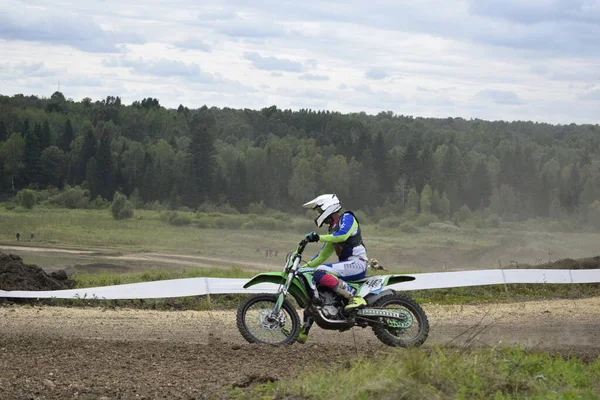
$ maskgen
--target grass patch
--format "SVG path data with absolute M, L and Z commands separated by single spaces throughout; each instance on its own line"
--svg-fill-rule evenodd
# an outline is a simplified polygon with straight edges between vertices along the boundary
M 197 269 L 173 270 L 155 269 L 137 272 L 123 273 L 104 272 L 100 273 L 78 273 L 70 276 L 76 283 L 76 288 L 83 288 L 165 280 L 202 277 L 225 278 L 250 278 L 256 273 L 238 268 L 195 268 Z M 84 305 L 114 308 L 121 307 L 168 310 L 191 310 L 232 309 L 236 308 L 240 302 L 250 295 L 240 294 L 221 294 L 208 296 L 192 296 L 163 299 L 106 300 L 85 299 L 77 300 L 51 299 L 54 305 L 79 306 Z
M 298 373 L 294 379 L 265 384 L 249 389 L 232 389 L 229 397 L 239 399 L 279 399 L 290 398 L 334 400 L 361 399 L 508 399 L 522 398 L 543 399 L 597 398 L 600 391 L 600 359 L 588 364 L 576 358 L 566 358 L 556 355 L 528 352 L 517 348 L 458 351 L 453 349 L 434 348 L 429 351 L 414 349 L 395 351 L 373 358 L 362 359 L 332 368 L 317 367 L 309 372 Z
M 83 288 L 124 284 L 186 278 L 206 277 L 219 278 L 250 278 L 257 273 L 233 267 L 231 268 L 201 268 L 177 270 L 154 269 L 136 272 L 120 273 L 109 272 L 93 273 L 78 273 L 69 277 L 76 282 L 76 288 Z
M 115 221 L 108 210 L 70 209 L 36 206 L 31 211 L 18 207 L 12 210 L 0 207 L 0 242 L 16 244 L 15 233 L 21 232 L 21 244 L 42 245 L 77 249 L 99 248 L 120 251 L 142 251 L 174 253 L 259 262 L 267 266 L 282 265 L 286 253 L 295 247 L 304 234 L 315 229 L 314 223 L 307 218 L 275 213 L 267 215 L 245 214 L 225 214 L 213 212 L 192 213 L 188 211 L 164 212 L 149 210 L 136 210 L 134 219 Z M 544 261 L 573 256 L 572 249 L 581 249 L 581 255 L 590 256 L 595 254 L 600 237 L 598 233 L 569 233 L 553 234 L 545 232 L 516 231 L 505 228 L 495 229 L 473 229 L 465 227 L 453 232 L 423 226 L 417 233 L 405 233 L 399 228 L 382 227 L 372 223 L 366 223 L 362 226 L 369 257 L 374 257 L 392 271 L 419 270 L 425 272 L 442 270 L 445 257 L 456 264 L 452 269 L 468 269 L 473 267 L 471 254 L 485 254 L 486 248 L 495 251 L 505 244 L 509 253 L 501 256 L 503 265 L 507 267 L 509 260 L 514 259 L 520 264 L 536 264 L 537 259 Z M 311 244 L 307 249 L 307 258 L 311 258 L 319 249 L 319 244 Z M 498 259 L 486 260 L 490 267 L 496 268 Z M 526 252 L 532 256 L 512 255 L 513 250 L 521 254 Z M 29 236 L 33 232 L 36 238 L 31 242 Z M 427 257 L 428 250 L 432 248 L 431 257 Z M 266 257 L 267 252 L 274 256 Z M 423 257 L 416 258 L 421 252 Z
M 76 248 L 97 247 L 118 249 L 164 251 L 192 254 L 238 257 L 247 259 L 264 260 L 264 249 L 278 250 L 283 259 L 286 252 L 294 248 L 303 235 L 315 229 L 314 223 L 304 218 L 296 218 L 289 216 L 287 220 L 251 214 L 228 215 L 217 213 L 163 212 L 148 210 L 136 210 L 134 219 L 114 220 L 108 210 L 67 209 L 38 206 L 31 210 L 19 208 L 12 210 L 0 208 L 0 242 L 16 243 L 15 234 L 20 231 L 24 243 L 29 243 L 29 234 L 33 232 L 36 238 L 31 244 L 45 244 Z M 376 225 L 365 224 L 362 229 L 371 255 L 380 258 L 388 251 L 394 251 L 399 248 L 411 249 L 422 247 L 444 247 L 447 240 L 452 240 L 454 247 L 461 249 L 483 248 L 495 244 L 494 238 L 485 238 L 480 234 L 442 232 L 426 229 L 419 233 L 405 233 L 398 229 L 378 229 Z M 317 253 L 317 245 L 306 250 Z
M 600 284 L 507 284 L 505 285 L 493 285 L 466 287 L 425 290 L 407 291 L 405 292 L 421 304 L 444 304 L 448 305 L 457 304 L 470 304 L 508 302 L 515 302 L 531 300 L 550 299 L 573 299 L 600 296 Z

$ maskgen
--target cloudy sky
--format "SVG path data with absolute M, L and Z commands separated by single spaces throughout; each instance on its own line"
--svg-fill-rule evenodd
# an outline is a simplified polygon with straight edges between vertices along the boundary
M 156 96 L 164 106 L 197 108 L 203 105 L 258 109 L 265 107 L 326 109 L 344 112 L 365 111 L 372 114 L 382 111 L 418 116 L 480 118 L 494 120 L 529 120 L 556 123 L 600 123 L 600 0 L 332 0 L 224 0 L 195 2 L 191 0 L 18 1 L 0 0 L 0 94 L 9 95 L 20 93 L 49 97 L 57 88 L 74 101 L 87 97 L 96 100 L 108 95 L 120 96 L 125 103 Z

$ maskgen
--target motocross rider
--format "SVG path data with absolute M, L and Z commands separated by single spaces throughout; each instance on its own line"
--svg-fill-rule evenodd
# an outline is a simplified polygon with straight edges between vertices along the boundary
M 345 282 L 365 278 L 368 264 L 368 259 L 362 239 L 358 220 L 351 211 L 341 211 L 342 207 L 340 202 L 335 194 L 324 194 L 304 204 L 303 207 L 315 210 L 318 214 L 315 223 L 319 229 L 325 223 L 329 224 L 328 235 L 319 235 L 315 232 L 311 232 L 304 238 L 309 242 L 324 242 L 323 246 L 317 255 L 304 266 L 310 268 L 317 268 L 312 275 L 316 283 L 331 289 L 336 293 L 348 299 L 348 303 L 345 307 L 345 311 L 351 311 L 366 305 L 366 301 L 362 297 L 357 295 L 354 289 Z M 304 321 L 297 340 L 300 343 L 305 343 L 313 321 L 311 317 L 304 315 Z M 335 252 L 339 258 L 339 262 L 328 264 L 323 264 Z

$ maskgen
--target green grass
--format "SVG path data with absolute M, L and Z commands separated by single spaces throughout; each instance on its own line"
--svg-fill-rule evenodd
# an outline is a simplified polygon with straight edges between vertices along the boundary
M 517 347 L 507 349 L 465 350 L 434 348 L 429 351 L 414 349 L 396 351 L 334 367 L 316 367 L 308 372 L 300 370 L 292 380 L 264 384 L 253 388 L 231 389 L 229 395 L 233 399 L 313 399 L 317 400 L 380 399 L 495 399 L 598 399 L 600 395 L 600 358 L 587 364 L 576 358 L 566 358 L 556 355 L 527 352 Z
M 600 284 L 509 284 L 505 285 L 493 285 L 453 288 L 425 290 L 408 291 L 405 292 L 421 304 L 474 304 L 485 303 L 514 302 L 545 299 L 573 299 L 597 296 L 600 296 Z
M 19 244 L 82 249 L 99 249 L 117 252 L 159 252 L 219 258 L 228 262 L 247 261 L 265 265 L 257 269 L 277 269 L 282 265 L 286 253 L 294 248 L 306 232 L 315 228 L 308 218 L 276 214 L 272 217 L 251 215 L 202 214 L 178 211 L 178 215 L 190 217 L 190 225 L 177 226 L 170 224 L 164 212 L 136 209 L 134 219 L 118 221 L 113 219 L 109 210 L 75 210 L 47 207 L 39 205 L 28 211 L 18 207 L 12 211 L 0 206 L 0 243 L 16 245 L 15 232 L 20 231 L 23 239 Z M 369 256 L 377 259 L 392 272 L 413 271 L 427 272 L 443 270 L 447 261 L 449 271 L 476 268 L 497 268 L 500 260 L 503 268 L 510 268 L 513 259 L 520 264 L 537 264 L 539 260 L 596 256 L 600 233 L 552 233 L 522 230 L 461 228 L 458 232 L 449 232 L 423 227 L 416 233 L 405 233 L 398 229 L 380 228 L 373 224 L 364 224 L 363 233 Z M 28 252 L 23 256 L 29 263 L 28 254 L 38 264 L 51 269 L 75 263 L 66 255 Z M 305 252 L 311 258 L 319 249 L 319 244 L 310 244 Z M 266 258 L 264 253 L 267 248 L 277 251 L 278 256 Z M 135 268 L 162 267 L 158 264 L 147 265 L 131 262 Z M 280 221 L 268 229 L 258 229 L 266 222 Z M 31 232 L 36 233 L 34 242 L 28 239 Z M 242 228 L 251 222 L 252 228 Z M 113 261 L 122 264 L 129 261 Z M 212 265 L 223 265 L 222 261 Z
M 288 222 L 281 221 L 275 228 L 261 230 L 236 228 L 228 228 L 229 222 L 235 226 L 253 221 L 252 216 L 246 215 L 211 217 L 179 212 L 188 215 L 192 220 L 191 225 L 175 226 L 165 221 L 160 212 L 145 210 L 136 210 L 134 219 L 115 221 L 108 210 L 70 210 L 37 206 L 32 210 L 17 208 L 13 210 L 0 209 L 0 242 L 15 242 L 15 232 L 21 232 L 24 243 L 28 243 L 29 233 L 35 232 L 35 243 L 77 248 L 100 246 L 105 248 L 172 251 L 207 255 L 228 254 L 235 256 L 252 256 L 256 258 L 265 257 L 255 249 L 273 248 L 285 253 L 294 247 L 304 234 L 315 228 L 311 221 L 300 218 L 293 218 Z M 419 247 L 444 247 L 449 245 L 464 249 L 484 247 L 494 244 L 492 239 L 472 234 L 440 232 L 424 229 L 419 234 L 408 234 L 392 229 L 378 229 L 372 225 L 364 225 L 364 235 L 369 244 L 369 249 L 380 253 L 400 247 L 408 249 Z M 200 220 L 215 219 L 232 220 L 223 224 L 222 228 L 198 227 Z
M 116 285 L 123 284 L 164 280 L 175 279 L 203 277 L 224 278 L 250 278 L 257 273 L 237 268 L 196 268 L 194 269 L 174 270 L 154 269 L 136 272 L 116 273 L 112 272 L 90 273 L 77 273 L 71 276 L 71 279 L 75 281 L 77 288 L 81 288 Z

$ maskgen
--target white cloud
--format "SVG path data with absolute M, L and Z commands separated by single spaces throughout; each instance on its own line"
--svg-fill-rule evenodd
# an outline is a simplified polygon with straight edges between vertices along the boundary
M 105 0 L 101 2 L 58 0 L 18 0 L 0 3 L 0 33 L 2 94 L 31 93 L 49 97 L 59 79 L 67 97 L 101 97 L 109 94 L 136 101 L 151 94 L 167 106 L 211 105 L 256 108 L 272 105 L 318 109 L 325 106 L 341 112 L 391 110 L 405 114 L 429 116 L 501 119 L 529 119 L 552 122 L 598 122 L 597 110 L 600 55 L 600 2 L 596 0 L 464 0 L 382 1 L 346 0 L 318 1 L 266 0 L 256 3 L 239 0 L 216 0 L 208 4 L 186 0 L 134 2 L 130 0 Z
M 280 25 L 271 23 L 262 23 L 259 21 L 244 19 L 235 19 L 222 22 L 216 25 L 216 29 L 218 32 L 228 36 L 250 38 L 262 38 L 277 37 L 285 35 L 286 33 L 285 29 Z
M 388 76 L 387 72 L 380 68 L 369 68 L 365 73 L 365 77 L 372 80 L 379 80 L 387 78 Z
M 490 102 L 501 105 L 514 105 L 523 103 L 523 100 L 514 92 L 510 91 L 489 89 L 479 91 L 474 97 L 474 100 L 479 101 Z
M 138 59 L 137 60 L 122 57 L 104 60 L 103 64 L 108 67 L 124 67 L 130 69 L 131 72 L 135 74 L 150 75 L 166 77 L 182 77 L 191 79 L 194 81 L 209 83 L 215 81 L 214 76 L 201 70 L 199 66 L 195 63 L 187 64 L 181 61 L 161 59 L 156 60 L 152 59 L 148 60 Z
M 304 68 L 301 63 L 287 59 L 274 57 L 262 57 L 259 53 L 255 52 L 244 52 L 244 58 L 252 63 L 253 67 L 257 69 L 271 71 L 300 72 L 302 72 Z
M 13 63 L 12 62 L 0 64 L 0 77 L 12 78 L 13 79 L 37 77 L 45 77 L 55 75 L 56 72 L 47 68 L 43 62 L 25 63 L 27 62 Z
M 16 40 L 57 44 L 71 46 L 86 52 L 119 52 L 118 44 L 127 43 L 140 43 L 144 40 L 134 33 L 105 30 L 89 16 L 82 16 L 69 12 L 57 12 L 51 9 L 27 8 L 19 12 L 14 8 L 0 6 L 0 38 L 7 40 Z
M 199 50 L 205 52 L 211 52 L 211 46 L 202 40 L 198 38 L 192 38 L 194 37 L 175 42 L 174 44 L 178 47 L 185 49 Z
M 329 76 L 325 75 L 313 74 L 304 74 L 298 77 L 302 80 L 319 81 L 324 81 L 329 80 Z
M 581 100 L 592 101 L 600 101 L 600 89 L 596 89 L 580 95 L 577 97 Z

